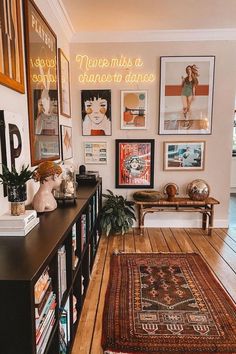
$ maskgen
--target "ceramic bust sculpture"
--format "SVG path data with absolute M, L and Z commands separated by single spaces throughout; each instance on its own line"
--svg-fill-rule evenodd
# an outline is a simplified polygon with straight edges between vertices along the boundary
M 37 212 L 47 212 L 56 209 L 57 203 L 52 192 L 60 186 L 61 182 L 61 175 L 62 171 L 61 167 L 57 164 L 51 161 L 45 161 L 40 164 L 34 174 L 34 180 L 40 182 L 40 186 L 32 201 L 33 207 Z

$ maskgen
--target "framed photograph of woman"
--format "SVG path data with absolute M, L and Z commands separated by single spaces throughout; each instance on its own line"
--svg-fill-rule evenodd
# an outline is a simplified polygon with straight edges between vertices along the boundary
M 116 188 L 153 188 L 154 178 L 154 139 L 127 139 L 129 140 L 121 139 L 117 139 L 116 142 Z
M 61 115 L 62 115 L 69 118 L 71 117 L 71 110 L 70 89 L 70 75 L 69 62 L 67 58 L 61 49 L 59 47 L 58 51 L 59 65 L 59 72 L 60 102 L 60 111 Z
M 147 91 L 121 91 L 121 129 L 147 129 Z
M 111 90 L 81 90 L 81 99 L 82 121 L 82 134 L 85 136 L 111 136 Z
M 25 33 L 26 58 L 27 76 L 27 84 L 29 120 L 31 155 L 31 166 L 37 165 L 41 162 L 47 160 L 55 160 L 60 158 L 59 144 L 59 120 L 58 89 L 57 66 L 57 39 L 56 35 L 33 0 L 24 0 Z
M 164 170 L 185 171 L 204 170 L 205 160 L 205 141 L 193 141 L 187 142 L 179 141 L 177 142 L 164 142 Z
M 17 0 L 1 0 L 0 3 L 0 84 L 4 85 L 12 89 L 21 93 L 25 93 L 24 84 L 23 56 L 22 45 L 21 17 L 21 1 Z
M 188 135 L 193 134 L 211 134 L 212 128 L 212 114 L 213 98 L 214 76 L 214 70 L 215 56 L 188 56 L 186 57 L 161 57 L 160 62 L 161 81 L 160 82 L 160 100 L 159 123 L 159 134 L 184 134 Z

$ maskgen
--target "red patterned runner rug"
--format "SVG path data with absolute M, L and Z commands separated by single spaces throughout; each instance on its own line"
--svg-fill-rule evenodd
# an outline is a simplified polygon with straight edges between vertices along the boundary
M 106 296 L 103 317 L 103 323 L 102 346 L 105 353 L 139 353 L 143 354 L 150 353 L 206 354 L 213 353 L 236 353 L 236 306 L 216 279 L 199 254 L 191 253 L 149 253 L 137 254 L 123 254 L 113 255 L 111 259 L 110 276 Z

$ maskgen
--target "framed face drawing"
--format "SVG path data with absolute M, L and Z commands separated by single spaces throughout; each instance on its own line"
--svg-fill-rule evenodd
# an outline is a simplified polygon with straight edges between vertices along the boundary
M 212 114 L 213 96 L 214 70 L 215 56 L 189 56 L 187 57 L 161 57 L 160 107 L 159 118 L 159 134 L 211 134 L 212 128 Z
M 154 139 L 136 139 L 130 139 L 126 140 L 122 139 L 123 140 L 116 140 L 116 188 L 153 188 L 154 176 Z
M 103 136 L 107 135 L 107 136 L 111 135 L 111 90 L 81 90 L 81 98 L 82 120 L 82 134 L 85 136 Z
M 164 170 L 185 171 L 200 170 L 204 170 L 205 158 L 205 141 L 201 141 L 181 142 L 164 142 Z
M 36 165 L 45 160 L 54 160 L 59 159 L 59 126 L 58 103 L 57 70 L 57 41 L 55 33 L 52 30 L 40 11 L 32 0 L 24 0 L 25 26 L 26 50 L 27 73 L 28 91 L 29 126 L 30 130 L 31 160 L 31 164 Z
M 121 91 L 121 129 L 147 129 L 147 91 Z
M 69 62 L 62 50 L 59 48 L 58 52 L 59 62 L 59 73 L 60 93 L 60 113 L 64 116 L 70 118 L 71 116 L 71 112 L 70 91 L 70 77 Z
M 107 142 L 85 142 L 84 145 L 84 160 L 85 164 L 107 164 Z
M 0 3 L 0 84 L 4 85 L 12 89 L 21 93 L 25 93 L 24 86 L 24 79 L 23 60 L 22 43 L 21 20 L 21 1 L 17 0 L 1 0 Z
M 61 147 L 62 159 L 63 161 L 69 159 L 73 157 L 72 140 L 72 128 L 68 126 L 62 125 L 61 126 Z

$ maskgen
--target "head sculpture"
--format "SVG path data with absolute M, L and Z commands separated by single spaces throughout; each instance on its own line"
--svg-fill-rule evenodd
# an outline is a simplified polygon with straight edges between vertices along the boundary
M 39 181 L 40 183 L 44 183 L 44 181 L 46 181 L 48 177 L 53 176 L 51 177 L 55 178 L 55 176 L 59 176 L 62 172 L 62 168 L 56 163 L 52 161 L 45 161 L 41 163 L 40 163 L 38 167 L 34 173 L 33 177 L 35 181 Z

